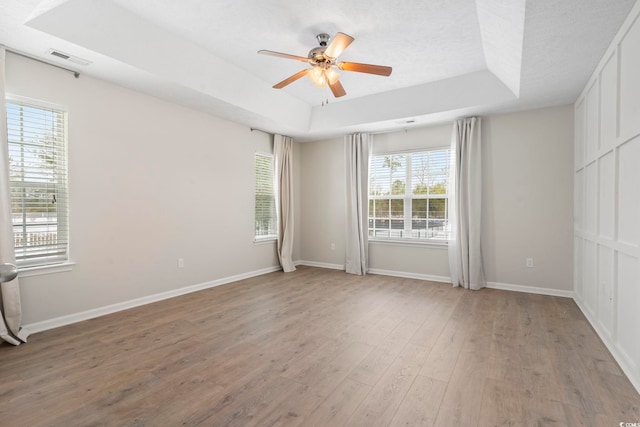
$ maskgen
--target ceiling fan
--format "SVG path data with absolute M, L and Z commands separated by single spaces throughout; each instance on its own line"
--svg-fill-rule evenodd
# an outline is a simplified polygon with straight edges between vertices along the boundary
M 314 84 L 319 87 L 329 86 L 334 96 L 338 98 L 347 94 L 339 80 L 339 74 L 335 69 L 386 76 L 390 75 L 393 67 L 350 62 L 337 62 L 337 58 L 355 39 L 347 34 L 338 32 L 329 45 L 330 36 L 324 32 L 316 36 L 320 46 L 310 50 L 307 57 L 293 55 L 267 50 L 257 51 L 261 54 L 296 60 L 309 63 L 312 67 L 301 71 L 276 84 L 273 88 L 280 89 L 308 74 Z

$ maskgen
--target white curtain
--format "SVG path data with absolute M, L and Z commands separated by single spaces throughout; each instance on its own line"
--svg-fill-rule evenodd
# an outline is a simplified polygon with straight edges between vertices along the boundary
M 5 75 L 5 58 L 6 54 L 5 47 L 0 45 L 0 264 L 8 263 L 15 264 L 15 252 L 11 214 L 10 192 L 8 167 L 9 165 L 7 123 L 6 114 Z M 17 278 L 0 284 L 0 299 L 2 303 L 0 310 L 0 338 L 5 341 L 14 345 L 18 345 L 26 340 L 29 334 L 27 330 L 21 327 L 21 306 L 19 288 L 19 282 Z
M 279 135 L 274 135 L 275 176 L 278 193 L 277 207 L 278 211 L 278 222 L 279 220 L 277 247 L 279 259 L 284 272 L 291 272 L 296 270 L 292 259 L 294 230 L 293 180 L 293 141 L 290 137 Z
M 346 273 L 365 275 L 368 269 L 368 180 L 369 159 L 372 137 L 368 134 L 355 134 L 345 136 L 345 155 L 347 190 L 346 246 Z
M 486 286 L 483 271 L 481 245 L 481 118 L 473 118 L 456 120 L 453 125 L 452 144 L 452 156 L 449 191 L 450 196 L 449 217 L 451 228 L 450 239 L 448 243 L 450 271 L 453 286 L 458 286 L 476 290 Z

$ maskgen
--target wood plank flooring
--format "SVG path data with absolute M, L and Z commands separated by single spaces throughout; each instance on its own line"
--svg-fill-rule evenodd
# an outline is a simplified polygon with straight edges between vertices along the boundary
M 295 273 L 272 273 L 33 335 L 28 344 L 17 347 L 0 344 L 0 425 L 15 426 L 166 426 L 189 425 L 224 426 L 490 426 L 542 425 L 565 426 L 617 426 L 622 422 L 640 422 L 640 397 L 571 299 L 494 290 L 466 291 L 443 284 L 373 275 L 361 277 L 330 270 L 302 266 Z

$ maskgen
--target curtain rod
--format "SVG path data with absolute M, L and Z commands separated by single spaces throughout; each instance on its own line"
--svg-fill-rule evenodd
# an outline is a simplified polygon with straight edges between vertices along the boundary
M 80 74 L 79 72 L 59 65 L 55 64 L 49 62 L 30 55 L 16 50 L 5 47 L 6 51 L 16 55 L 42 63 L 50 66 L 55 67 L 73 74 L 75 78 L 79 78 Z
M 272 133 L 256 128 L 250 127 L 250 131 L 252 132 L 254 131 L 258 131 L 269 135 L 273 135 Z
M 276 135 L 280 135 L 280 134 L 277 134 L 265 131 L 261 129 L 250 127 L 250 130 L 251 132 L 256 131 L 264 133 L 275 138 Z M 291 138 L 293 141 L 294 139 L 295 138 L 285 135 L 281 135 L 282 136 L 289 138 Z

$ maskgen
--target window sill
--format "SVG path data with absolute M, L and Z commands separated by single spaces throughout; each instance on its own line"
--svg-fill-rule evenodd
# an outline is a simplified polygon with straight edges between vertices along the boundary
M 18 267 L 18 278 L 34 276 L 51 274 L 69 271 L 73 269 L 75 262 L 69 261 L 64 262 L 56 264 L 38 266 Z
M 277 242 L 277 237 L 274 236 L 272 237 L 254 238 L 254 244 L 257 245 L 268 244 Z
M 407 247 L 428 247 L 438 249 L 447 249 L 448 245 L 447 241 L 437 241 L 433 240 L 427 241 L 423 241 L 412 239 L 405 239 L 401 240 L 397 239 L 369 239 L 369 244 L 380 245 L 402 246 Z

